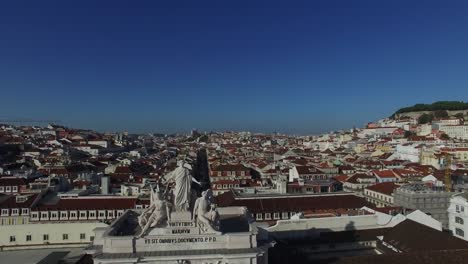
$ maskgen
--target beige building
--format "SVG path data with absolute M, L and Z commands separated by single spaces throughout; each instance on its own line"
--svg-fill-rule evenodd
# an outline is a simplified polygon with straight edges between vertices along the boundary
M 81 247 L 90 243 L 94 238 L 94 229 L 100 227 L 105 227 L 108 225 L 99 221 L 89 222 L 65 222 L 55 221 L 57 222 L 23 224 L 19 225 L 0 226 L 0 244 L 3 250 L 10 250 L 38 248 L 61 247 L 67 247 L 76 246 Z
M 468 161 L 468 148 L 441 148 L 440 151 L 445 152 L 450 154 L 456 159 L 459 161 Z
M 393 206 L 394 202 L 393 193 L 395 189 L 399 187 L 398 185 L 392 182 L 386 182 L 382 183 L 378 183 L 378 184 L 367 187 L 364 191 L 364 195 L 367 201 L 372 203 L 376 205 L 378 207 L 382 207 Z

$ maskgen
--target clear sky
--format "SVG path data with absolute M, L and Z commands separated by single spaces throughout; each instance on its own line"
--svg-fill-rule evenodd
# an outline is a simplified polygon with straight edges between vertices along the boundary
M 14 1 L 0 2 L 0 118 L 58 119 L 68 126 L 96 129 L 102 131 L 127 130 L 133 132 L 181 132 L 196 128 L 200 130 L 246 130 L 268 132 L 276 131 L 305 134 L 352 127 L 389 115 L 399 107 L 442 100 L 468 101 L 468 1 L 351 1 L 347 0 L 301 1 L 154 1 L 45 1 Z

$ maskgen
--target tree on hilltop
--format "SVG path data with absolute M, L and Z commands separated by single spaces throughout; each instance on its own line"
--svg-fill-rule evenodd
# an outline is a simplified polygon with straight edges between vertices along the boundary
M 419 115 L 418 122 L 420 124 L 426 124 L 432 122 L 432 121 L 434 118 L 435 117 L 431 114 L 427 114 L 425 113 L 420 116 Z

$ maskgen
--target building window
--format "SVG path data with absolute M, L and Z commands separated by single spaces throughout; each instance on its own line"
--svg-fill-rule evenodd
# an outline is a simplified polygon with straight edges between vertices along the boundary
M 265 220 L 270 220 L 271 218 L 271 214 L 269 213 L 265 213 Z
M 455 231 L 456 235 L 463 237 L 464 237 L 464 231 L 462 229 L 456 228 Z
M 279 219 L 280 218 L 280 214 L 278 213 L 274 213 L 274 219 Z
M 39 215 L 38 212 L 33 212 L 32 211 L 31 216 L 33 219 L 38 219 Z
M 86 234 L 85 233 L 81 233 L 80 235 L 80 239 L 86 239 Z
M 12 209 L 12 215 L 18 215 L 19 213 L 19 209 Z
M 68 240 L 68 234 L 63 234 L 63 240 Z
M 15 236 L 10 236 L 10 242 L 15 242 L 16 240 Z
M 32 240 L 32 236 L 31 235 L 27 235 L 26 237 L 26 241 L 31 241 Z
M 90 236 L 90 241 L 94 241 L 94 236 Z
M 27 208 L 23 208 L 21 212 L 22 215 L 28 215 L 29 213 L 29 209 Z
M 80 218 L 86 218 L 86 212 L 80 212 Z
M 263 217 L 261 213 L 257 213 L 256 215 L 256 219 L 259 220 L 263 220 Z
M 459 217 L 455 217 L 455 222 L 459 224 L 464 224 L 464 220 L 463 219 Z
M 9 209 L 2 209 L 1 212 L 2 217 L 3 216 L 7 216 L 9 213 Z
M 46 241 L 50 240 L 49 239 L 49 235 L 48 234 L 44 234 L 43 236 L 43 240 Z

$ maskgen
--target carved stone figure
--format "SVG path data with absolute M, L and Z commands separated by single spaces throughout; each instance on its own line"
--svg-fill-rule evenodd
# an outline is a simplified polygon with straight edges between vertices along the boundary
M 176 169 L 165 176 L 165 179 L 167 183 L 171 182 L 175 182 L 174 199 L 174 203 L 175 211 L 179 212 L 181 211 L 185 211 L 189 210 L 191 189 L 192 177 L 190 170 L 191 168 L 189 164 L 182 160 L 178 162 L 178 166 Z
M 193 213 L 193 219 L 197 224 L 203 232 L 217 232 L 219 229 L 219 215 L 214 204 L 211 203 L 208 196 L 209 192 L 207 191 L 203 191 L 202 196 L 197 199 L 194 206 Z
M 170 206 L 168 202 L 163 199 L 164 195 L 158 184 L 155 192 L 151 187 L 151 193 L 150 206 L 138 217 L 138 221 L 141 228 L 142 229 L 139 236 L 140 237 L 144 236 L 150 227 L 152 228 L 154 227 L 163 226 L 166 222 L 170 213 Z

